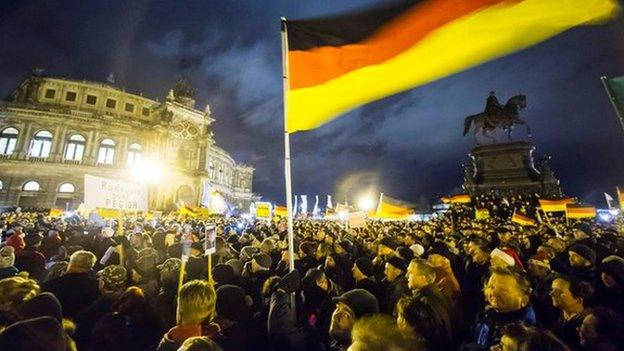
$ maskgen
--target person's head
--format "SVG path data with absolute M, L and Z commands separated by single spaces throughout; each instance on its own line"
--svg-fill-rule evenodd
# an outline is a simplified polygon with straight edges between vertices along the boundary
M 272 263 L 272 259 L 269 255 L 262 253 L 257 254 L 253 255 L 252 260 L 251 269 L 252 273 L 256 273 L 260 271 L 269 271 L 271 267 Z
M 376 297 L 366 290 L 360 289 L 354 289 L 343 294 L 339 297 L 333 299 L 336 304 L 336 307 L 332 315 L 329 331 L 330 336 L 339 343 L 343 344 L 350 344 L 351 340 L 351 331 L 356 320 L 366 315 L 378 313 L 379 309 Z
M 624 261 L 618 256 L 610 256 L 603 260 L 600 266 L 600 277 L 602 282 L 604 286 L 610 289 L 617 289 L 621 288 L 624 284 Z
M 99 271 L 98 274 L 99 288 L 102 295 L 118 295 L 122 293 L 126 287 L 126 283 L 127 273 L 126 269 L 122 266 L 118 265 L 110 265 Z
M 161 285 L 165 288 L 172 288 L 177 287 L 178 282 L 180 274 L 180 270 L 182 263 L 181 259 L 177 258 L 169 258 L 157 267 L 160 269 L 160 276 L 159 274 Z
M 553 306 L 566 311 L 582 311 L 587 302 L 591 296 L 591 288 L 587 283 L 575 278 L 567 276 L 561 276 L 553 280 L 550 294 Z
M 542 253 L 537 253 L 531 257 L 528 261 L 528 271 L 531 276 L 537 278 L 542 278 L 547 276 L 551 272 L 550 261 L 547 255 Z
M 595 265 L 596 255 L 594 250 L 587 246 L 582 244 L 576 244 L 571 246 L 568 250 L 569 258 L 569 262 L 572 267 L 587 267 Z
M 490 252 L 490 264 L 492 268 L 497 269 L 504 269 L 508 267 L 514 267 L 515 263 L 514 257 L 505 251 L 496 248 Z
M 529 280 L 521 273 L 511 268 L 502 269 L 498 268 L 492 270 L 489 278 L 484 287 L 484 295 L 487 303 L 498 312 L 509 312 L 518 310 L 528 305 L 530 298 L 531 288 Z
M 385 237 L 380 240 L 380 242 L 377 251 L 378 256 L 380 256 L 384 257 L 392 255 L 397 246 L 396 242 L 391 238 L 389 237 Z
M 1 247 L 0 248 L 0 268 L 4 268 L 11 267 L 14 265 L 15 261 L 15 249 L 11 246 L 3 246 Z
M 214 288 L 207 281 L 199 280 L 193 280 L 184 284 L 179 291 L 177 301 L 177 323 L 180 325 L 188 325 L 199 324 L 205 321 L 210 321 L 215 317 L 216 294 Z
M 88 272 L 93 268 L 96 262 L 97 258 L 92 252 L 84 250 L 79 250 L 71 254 L 69 264 L 67 268 L 67 272 L 81 273 Z
M 111 311 L 121 314 L 125 314 L 134 311 L 145 311 L 148 307 L 146 297 L 144 291 L 140 288 L 135 286 L 131 286 L 126 289 L 119 297 L 116 301 L 111 308 Z
M 374 273 L 374 268 L 373 264 L 371 260 L 365 257 L 361 257 L 354 262 L 352 269 L 353 278 L 357 281 L 364 279 L 373 275 Z
M 40 286 L 35 280 L 18 276 L 11 277 L 0 280 L 0 311 L 13 311 L 25 302 L 36 296 L 40 291 Z
M 503 326 L 501 330 L 501 337 L 498 344 L 491 348 L 495 351 L 526 351 L 539 350 L 562 351 L 570 351 L 567 346 L 548 331 L 543 331 L 533 326 L 526 325 L 521 323 L 510 323 Z
M 198 336 L 196 337 L 192 337 L 185 340 L 177 351 L 222 351 L 222 348 L 215 343 L 207 337 Z
M 566 246 L 565 241 L 562 239 L 558 237 L 551 237 L 546 241 L 546 245 L 552 248 L 556 253 L 560 253 L 564 251 Z
M 395 256 L 391 256 L 393 257 L 388 258 L 385 264 L 384 271 L 384 275 L 389 282 L 394 281 L 398 277 L 405 274 L 407 268 L 405 262 L 400 258 Z
M 436 274 L 434 268 L 429 265 L 426 260 L 420 259 L 413 259 L 408 266 L 406 275 L 408 282 L 408 287 L 412 290 L 419 290 L 429 285 L 434 283 L 436 279 Z
M 449 315 L 446 310 L 440 308 L 439 304 L 432 304 L 429 298 L 425 296 L 413 295 L 408 295 L 403 297 L 398 301 L 396 306 L 397 324 L 400 329 L 406 331 L 413 331 L 421 335 L 430 342 L 433 343 L 444 340 L 450 336 L 451 322 Z
M 575 240 L 582 240 L 588 238 L 592 235 L 592 231 L 591 227 L 588 223 L 582 222 L 578 222 L 580 223 L 575 224 L 572 234 L 573 234 Z
M 468 245 L 468 252 L 473 262 L 480 264 L 484 264 L 488 262 L 489 258 L 489 254 L 486 249 L 484 244 L 479 241 L 471 241 Z
M 409 330 L 405 331 L 400 330 L 392 318 L 386 315 L 378 314 L 361 318 L 354 323 L 352 330 L 352 342 L 347 351 L 384 351 L 388 350 L 397 351 L 417 351 L 424 350 L 424 346 L 419 342 L 414 332 Z
M 580 343 L 586 350 L 617 350 L 616 347 L 624 344 L 624 330 L 621 328 L 624 323 L 624 317 L 615 311 L 602 307 L 598 307 L 593 309 L 591 313 L 585 316 L 581 325 L 577 329 L 579 337 Z

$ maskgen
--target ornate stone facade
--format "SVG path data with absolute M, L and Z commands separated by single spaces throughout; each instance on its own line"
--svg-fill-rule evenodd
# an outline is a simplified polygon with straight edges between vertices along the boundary
M 181 200 L 191 204 L 199 204 L 205 184 L 209 184 L 221 193 L 230 203 L 244 209 L 256 198 L 252 193 L 253 167 L 236 163 L 225 151 L 215 145 L 210 126 L 213 121 L 208 105 L 204 111 L 196 110 L 192 88 L 179 81 L 162 102 L 126 92 L 110 84 L 45 77 L 34 74 L 25 79 L 0 105 L 0 206 L 43 207 L 74 207 L 82 201 L 84 193 L 84 174 L 130 181 L 142 181 L 155 177 L 149 187 L 151 209 L 166 210 L 175 208 L 175 204 Z M 158 165 L 158 172 L 146 165 Z

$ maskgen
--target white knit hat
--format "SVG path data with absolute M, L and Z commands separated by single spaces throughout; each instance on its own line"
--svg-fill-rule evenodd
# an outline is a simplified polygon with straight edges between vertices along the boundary
M 411 246 L 410 245 L 410 249 L 415 253 L 413 254 L 417 257 L 423 256 L 424 252 L 425 251 L 423 246 L 419 244 L 415 244 Z

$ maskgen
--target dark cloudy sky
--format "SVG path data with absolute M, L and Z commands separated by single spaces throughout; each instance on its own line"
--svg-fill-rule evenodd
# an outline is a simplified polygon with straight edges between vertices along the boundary
M 553 156 L 552 166 L 567 192 L 604 207 L 603 191 L 614 193 L 616 185 L 624 185 L 624 134 L 604 93 L 599 76 L 624 74 L 624 19 L 606 25 L 577 28 L 532 48 L 482 65 L 447 78 L 360 108 L 317 130 L 293 135 L 293 193 L 307 195 L 348 192 L 349 197 L 356 197 L 359 191 L 372 188 L 413 202 L 422 196 L 432 200 L 457 188 L 463 179 L 460 164 L 471 150 L 473 140 L 461 137 L 463 117 L 482 111 L 487 93 L 494 89 L 502 101 L 521 92 L 528 96 L 528 108 L 523 115 L 533 129 L 537 156 L 547 153 Z M 341 1 L 337 0 L 165 1 L 8 1 L 0 1 L 0 96 L 5 96 L 35 67 L 45 68 L 48 75 L 102 81 L 113 71 L 119 85 L 130 91 L 163 98 L 177 76 L 187 76 L 198 91 L 198 108 L 210 103 L 215 120 L 214 129 L 217 143 L 229 151 L 237 161 L 249 163 L 255 167 L 254 191 L 272 201 L 284 203 L 281 62 L 279 30 L 279 17 L 300 18 L 337 13 L 383 2 L 379 0 Z

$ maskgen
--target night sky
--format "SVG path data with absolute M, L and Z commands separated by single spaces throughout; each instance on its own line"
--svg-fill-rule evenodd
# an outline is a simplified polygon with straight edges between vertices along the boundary
M 364 190 L 380 191 L 405 200 L 418 201 L 424 198 L 433 201 L 461 186 L 463 174 L 460 166 L 473 146 L 472 137 L 461 138 L 464 116 L 482 112 L 489 91 L 494 90 L 503 104 L 511 95 L 526 94 L 528 106 L 522 117 L 532 126 L 536 157 L 546 153 L 552 156 L 551 165 L 565 192 L 605 208 L 603 192 L 610 192 L 615 198 L 615 185 L 624 185 L 624 134 L 599 80 L 600 75 L 615 76 L 624 74 L 624 21 L 621 17 L 608 25 L 576 28 L 531 48 L 398 95 L 362 107 L 317 130 L 291 136 L 293 157 L 293 190 L 295 194 L 334 194 L 342 201 L 346 192 L 351 200 Z M 235 160 L 255 166 L 254 191 L 270 201 L 284 203 L 282 86 L 279 23 L 280 15 L 291 19 L 339 13 L 383 2 L 370 0 L 346 1 L 331 0 L 211 1 L 95 1 L 0 1 L 0 96 L 5 97 L 36 67 L 44 68 L 47 75 L 101 81 L 113 72 L 118 86 L 130 91 L 162 100 L 177 77 L 188 77 L 198 92 L 198 109 L 210 104 L 216 121 L 213 126 L 217 144 L 229 151 Z

